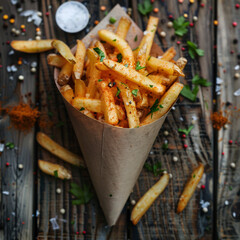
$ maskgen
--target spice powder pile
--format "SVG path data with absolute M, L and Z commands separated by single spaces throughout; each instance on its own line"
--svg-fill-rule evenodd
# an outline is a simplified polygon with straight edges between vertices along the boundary
M 213 126 L 213 128 L 218 129 L 216 130 L 220 130 L 227 122 L 228 124 L 228 118 L 224 117 L 222 113 L 222 111 L 218 112 L 215 112 L 211 114 L 211 118 Z

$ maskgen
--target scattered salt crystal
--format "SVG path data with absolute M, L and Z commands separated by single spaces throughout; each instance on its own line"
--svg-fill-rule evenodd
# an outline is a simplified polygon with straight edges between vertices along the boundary
M 15 77 L 11 76 L 10 75 L 9 80 L 13 81 L 15 79 L 13 78 Z
M 135 205 L 136 203 L 137 202 L 133 199 L 132 201 L 131 199 L 131 205 Z
M 225 202 L 226 207 L 227 206 L 229 205 L 229 201 L 227 199 Z
M 59 221 L 66 223 L 68 221 L 65 219 L 59 219 Z
M 11 0 L 11 3 L 14 5 L 16 5 L 18 1 L 19 0 Z
M 37 27 L 38 26 L 41 24 L 42 20 L 43 19 L 39 16 L 39 12 L 38 11 L 30 10 L 25 10 L 27 11 L 23 11 L 20 15 L 21 16 L 28 17 L 27 20 L 27 22 L 31 22 L 34 21 L 34 23 Z
M 1 143 L 0 144 L 0 152 L 3 152 L 4 150 L 5 145 Z
M 173 110 L 177 109 L 173 106 L 172 109 Z
M 15 212 L 12 212 L 12 215 L 15 216 L 16 215 Z
M 143 34 L 143 35 L 147 35 L 148 33 L 148 31 L 144 31 Z
M 16 66 L 14 65 L 11 66 L 11 71 L 14 72 L 16 72 L 18 70 Z
M 239 70 L 240 69 L 240 65 L 236 65 L 234 68 L 235 70 Z
M 220 92 L 221 88 L 219 85 L 216 85 L 215 91 L 218 92 Z
M 10 50 L 8 54 L 9 55 L 13 55 L 14 54 L 14 50 Z
M 27 10 L 23 12 L 19 15 L 22 16 L 26 17 L 30 16 L 36 12 L 37 11 L 31 10 Z
M 160 59 L 163 57 L 161 56 L 156 57 L 159 59 Z
M 203 199 L 202 201 L 201 199 L 200 204 L 202 208 L 207 208 L 210 204 L 210 202 L 206 201 L 206 203 Z
M 52 225 L 53 230 L 55 230 L 59 229 L 59 226 L 56 220 L 57 218 L 58 217 L 54 218 L 51 218 L 50 221 Z
M 37 209 L 36 211 L 36 216 L 37 218 L 40 214 L 40 213 Z
M 9 191 L 2 191 L 2 194 L 7 195 L 9 195 Z
M 11 72 L 11 66 L 7 66 L 7 72 Z
M 172 179 L 173 176 L 170 172 L 169 174 L 169 178 Z
M 236 212 L 233 212 L 232 214 L 235 219 L 236 216 Z
M 222 84 L 223 82 L 223 80 L 221 78 L 217 77 L 216 80 L 216 84 Z
M 180 117 L 179 119 L 180 121 L 184 121 L 183 117 Z
M 31 67 L 37 67 L 37 62 L 35 61 L 31 63 Z
M 155 153 L 152 151 L 150 151 L 150 154 L 153 155 Z
M 236 96 L 240 96 L 240 88 L 234 92 L 233 95 Z

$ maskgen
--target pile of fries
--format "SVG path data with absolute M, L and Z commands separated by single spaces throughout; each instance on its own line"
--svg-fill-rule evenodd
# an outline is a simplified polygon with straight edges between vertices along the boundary
M 60 55 L 54 54 L 48 55 L 48 64 L 57 67 L 61 69 L 58 78 L 58 83 L 61 87 L 60 91 L 67 101 L 80 111 L 90 117 L 107 123 L 116 126 L 126 128 L 135 128 L 152 122 L 160 118 L 169 110 L 176 100 L 182 89 L 183 85 L 177 82 L 179 76 L 184 76 L 182 71 L 186 64 L 186 59 L 181 58 L 174 62 L 173 57 L 177 54 L 173 47 L 168 49 L 160 59 L 150 56 L 152 46 L 159 19 L 155 17 L 150 17 L 146 32 L 138 48 L 133 51 L 125 40 L 125 39 L 131 24 L 129 19 L 122 17 L 119 22 L 116 33 L 103 29 L 98 32 L 100 40 L 94 40 L 87 50 L 82 41 L 77 40 L 77 47 L 75 57 L 68 47 L 61 41 L 53 39 L 51 44 L 53 48 L 57 49 Z

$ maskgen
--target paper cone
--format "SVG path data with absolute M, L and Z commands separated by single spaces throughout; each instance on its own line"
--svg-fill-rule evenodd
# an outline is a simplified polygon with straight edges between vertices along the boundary
M 133 188 L 156 137 L 165 119 L 167 114 L 160 119 L 148 125 L 133 129 L 125 128 L 120 128 L 89 118 L 76 109 L 64 99 L 65 104 L 79 143 L 93 184 L 107 221 L 110 226 L 115 224 Z M 96 38 L 98 30 L 106 27 L 109 23 L 109 17 L 112 16 L 118 20 L 123 16 L 128 17 L 118 4 L 83 40 L 87 48 L 93 38 Z M 127 37 L 128 42 L 132 48 L 138 46 L 142 36 L 142 32 L 133 21 L 131 28 Z M 154 48 L 154 54 L 162 55 L 161 49 L 155 45 Z M 54 75 L 56 84 L 58 88 L 57 79 L 59 70 L 55 69 Z M 137 33 L 139 42 L 133 41 Z M 73 47 L 72 51 L 76 50 Z

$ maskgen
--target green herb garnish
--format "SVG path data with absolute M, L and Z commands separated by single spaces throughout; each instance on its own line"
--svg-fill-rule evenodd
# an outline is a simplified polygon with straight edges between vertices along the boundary
M 150 55 L 148 58 L 148 62 L 151 58 L 151 57 Z
M 187 129 L 183 129 L 179 128 L 178 131 L 179 132 L 181 132 L 185 134 L 186 135 L 188 135 L 190 132 L 194 127 L 194 125 L 192 125 Z
M 133 89 L 132 92 L 132 94 L 136 97 L 137 97 L 138 89 Z
M 113 39 L 114 43 L 116 40 L 117 39 Z
M 109 21 L 112 25 L 113 24 L 116 22 L 116 19 L 112 17 L 110 17 Z
M 157 162 L 152 165 L 148 163 L 145 163 L 144 165 L 144 169 L 145 167 L 148 171 L 153 173 L 155 177 L 156 176 L 157 176 L 159 175 L 166 170 L 161 169 L 161 162 Z
M 103 79 L 98 79 L 98 83 L 99 82 L 103 81 Z
M 144 67 L 140 66 L 140 62 L 138 61 L 137 61 L 135 69 L 137 70 L 141 70 L 142 69 L 147 67 Z
M 107 9 L 104 13 L 104 15 L 105 17 L 108 13 Z
M 197 175 L 193 174 L 193 178 L 197 177 L 195 176 Z
M 143 3 L 139 3 L 138 6 L 138 10 L 142 15 L 146 15 L 152 11 L 153 9 L 153 7 L 150 0 L 144 0 L 144 1 Z
M 159 111 L 159 107 L 162 108 L 164 107 L 160 104 L 159 105 L 159 101 L 157 98 L 156 100 L 150 109 L 150 111 L 147 115 L 147 117 L 150 113 L 151 115 L 151 119 L 152 117 L 154 112 L 155 112 Z
M 13 142 L 9 142 L 5 144 L 6 147 L 10 149 L 13 149 L 15 146 Z
M 135 43 L 138 39 L 138 35 L 136 35 L 134 39 Z
M 188 85 L 185 85 L 182 90 L 181 92 L 181 96 L 182 95 L 186 98 L 187 98 L 192 101 L 194 102 L 196 99 L 197 94 L 199 90 L 198 86 L 195 86 L 193 90 L 192 91 Z
M 152 88 L 153 88 L 153 85 L 148 85 Z
M 77 198 L 74 200 L 72 200 L 72 204 L 74 205 L 78 205 L 87 203 L 92 199 L 93 195 L 92 191 L 90 190 L 90 186 L 88 186 L 84 184 L 82 188 L 77 184 L 75 183 L 71 183 L 71 188 L 69 192 L 75 196 Z
M 116 97 L 120 98 L 119 97 L 120 92 L 121 92 L 119 88 L 117 86 L 117 90 Z
M 57 178 L 58 178 L 58 170 L 55 170 L 54 173 L 54 177 Z
M 206 87 L 211 86 L 211 82 L 208 82 L 207 79 L 205 79 L 201 77 L 197 74 L 193 77 L 192 82 L 194 85 L 198 85 L 205 86 Z
M 173 23 L 173 27 L 175 31 L 175 34 L 182 37 L 182 36 L 188 32 L 188 31 L 187 27 L 189 26 L 189 22 L 184 20 L 186 19 L 182 16 L 180 16 L 180 17 L 174 20 Z
M 84 106 L 83 108 L 82 106 L 79 111 L 81 111 L 85 110 Z
M 120 52 L 118 55 L 117 53 L 117 58 L 119 63 L 123 62 L 122 61 L 122 54 Z
M 162 146 L 163 151 L 164 150 L 168 150 L 168 143 L 163 143 Z
M 139 47 L 134 48 L 136 49 L 132 49 L 132 51 L 134 51 L 138 49 Z
M 100 62 L 103 62 L 103 60 L 105 57 L 105 55 L 103 51 L 97 47 L 92 49 L 100 56 Z
M 191 58 L 194 59 L 195 59 L 196 56 L 204 56 L 204 50 L 200 49 L 198 49 L 198 46 L 194 43 L 190 41 L 187 41 L 188 48 L 188 52 Z

